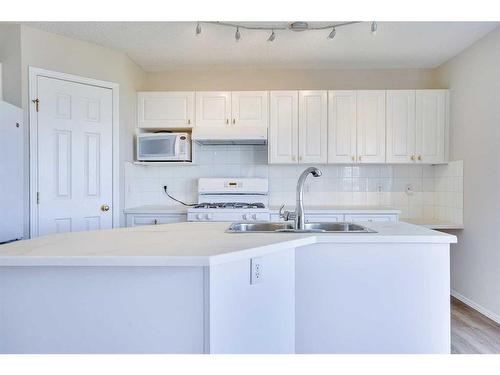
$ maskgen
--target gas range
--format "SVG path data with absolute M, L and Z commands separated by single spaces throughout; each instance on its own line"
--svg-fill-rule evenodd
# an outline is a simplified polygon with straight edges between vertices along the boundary
M 270 221 L 270 216 L 268 205 L 268 183 L 267 179 L 247 178 L 200 178 L 198 181 L 198 204 L 188 209 L 187 216 L 188 221 Z

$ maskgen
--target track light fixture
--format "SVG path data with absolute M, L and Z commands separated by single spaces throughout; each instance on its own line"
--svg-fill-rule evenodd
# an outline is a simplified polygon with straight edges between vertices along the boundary
M 272 32 L 268 39 L 266 40 L 269 42 L 273 42 L 276 38 L 276 36 L 274 30 L 272 30 Z
M 327 38 L 329 39 L 333 39 L 335 37 L 336 33 L 336 29 L 337 28 L 333 27 L 331 32 L 330 33 Z
M 296 32 L 305 31 L 310 31 L 331 30 L 327 37 L 328 39 L 332 39 L 336 36 L 337 28 L 359 23 L 362 21 L 354 21 L 331 24 L 317 25 L 312 25 L 307 22 L 299 21 L 301 22 L 283 23 L 279 23 L 274 25 L 260 26 L 252 26 L 249 24 L 244 24 L 225 22 L 197 22 L 196 29 L 196 35 L 201 35 L 201 23 L 212 24 L 228 27 L 235 28 L 235 39 L 237 43 L 242 38 L 239 29 L 262 31 L 270 31 L 271 33 L 267 40 L 267 41 L 271 42 L 275 41 L 276 37 L 275 30 L 288 30 Z M 376 21 L 372 21 L 370 25 L 370 30 L 372 34 L 376 34 L 378 26 Z

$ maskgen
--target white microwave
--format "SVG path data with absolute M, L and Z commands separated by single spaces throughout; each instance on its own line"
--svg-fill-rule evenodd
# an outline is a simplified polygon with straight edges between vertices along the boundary
M 143 133 L 137 135 L 137 161 L 191 161 L 191 136 L 187 133 Z

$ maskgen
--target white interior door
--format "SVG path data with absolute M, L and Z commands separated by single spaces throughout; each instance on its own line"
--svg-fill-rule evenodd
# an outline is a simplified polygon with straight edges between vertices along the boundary
M 296 164 L 298 160 L 298 91 L 272 91 L 270 94 L 270 118 L 269 141 L 269 163 L 290 164 Z
M 329 113 L 328 118 L 328 163 L 351 163 L 356 161 L 356 91 L 345 91 L 331 91 L 327 94 L 329 103 L 328 108 Z
M 415 146 L 416 142 L 415 125 L 415 90 L 391 90 L 386 93 L 387 106 L 386 133 L 387 131 L 386 142 L 386 158 L 388 163 L 411 163 L 415 158 Z
M 447 110 L 446 103 L 446 90 L 417 90 L 416 95 L 416 152 L 418 161 L 425 163 L 441 163 L 445 161 L 445 135 Z
M 232 124 L 238 126 L 260 126 L 267 127 L 269 120 L 269 113 L 268 109 L 269 105 L 268 91 L 240 91 L 238 92 L 232 92 Z
M 386 118 L 385 107 L 385 91 L 381 90 L 362 90 L 357 92 L 357 146 L 358 162 L 365 163 L 385 163 L 385 122 Z
M 138 92 L 138 127 L 144 128 L 167 127 L 188 128 L 194 126 L 194 92 Z
M 104 88 L 40 76 L 37 79 L 37 96 L 40 102 L 38 117 L 38 190 L 39 194 L 38 215 L 38 235 L 55 233 L 112 228 L 112 90 Z
M 231 92 L 196 92 L 196 126 L 229 126 L 231 119 Z
M 299 91 L 299 163 L 327 163 L 327 106 L 327 91 Z

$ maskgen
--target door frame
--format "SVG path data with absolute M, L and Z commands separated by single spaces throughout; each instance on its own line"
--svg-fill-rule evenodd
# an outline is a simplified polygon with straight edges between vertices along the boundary
M 119 156 L 119 84 L 113 82 L 103 81 L 85 77 L 33 67 L 29 65 L 29 103 L 29 117 L 28 121 L 29 125 L 29 185 L 30 189 L 29 194 L 29 232 L 30 238 L 38 236 L 38 206 L 37 202 L 38 182 L 38 118 L 35 106 L 32 101 L 36 99 L 38 89 L 37 84 L 38 77 L 45 77 L 105 88 L 112 90 L 112 199 L 111 206 L 113 210 L 112 217 L 112 228 L 120 227 L 120 217 Z

